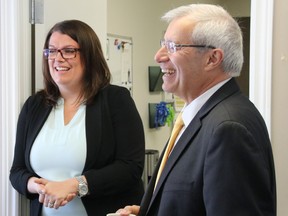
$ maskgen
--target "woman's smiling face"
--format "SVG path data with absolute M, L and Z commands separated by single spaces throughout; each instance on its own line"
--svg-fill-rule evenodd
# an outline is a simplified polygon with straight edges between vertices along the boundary
M 71 89 L 69 88 L 77 89 L 81 89 L 83 84 L 84 74 L 84 65 L 82 64 L 80 52 L 82 51 L 76 51 L 75 58 L 65 59 L 59 51 L 57 54 L 56 58 L 52 60 L 48 60 L 49 67 L 50 73 L 54 81 L 57 85 L 61 92 L 61 89 Z M 53 49 L 60 50 L 66 48 L 75 48 L 80 49 L 79 44 L 75 41 L 69 36 L 65 34 L 58 32 L 54 32 L 51 36 L 49 42 L 49 49 Z

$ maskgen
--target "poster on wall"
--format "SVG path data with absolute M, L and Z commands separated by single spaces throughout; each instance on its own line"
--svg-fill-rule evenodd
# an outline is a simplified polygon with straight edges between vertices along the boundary
M 131 37 L 115 35 L 116 34 L 107 34 L 107 40 L 106 57 L 107 63 L 110 69 L 112 76 L 111 84 L 122 86 L 126 87 L 130 92 L 132 96 L 133 90 L 133 83 L 132 56 L 132 45 L 133 45 Z

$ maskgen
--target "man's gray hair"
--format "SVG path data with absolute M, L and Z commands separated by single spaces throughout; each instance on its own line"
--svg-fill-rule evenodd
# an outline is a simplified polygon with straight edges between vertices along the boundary
M 169 23 L 173 20 L 184 17 L 191 20 L 191 28 L 193 25 L 193 31 L 191 37 L 193 44 L 208 45 L 222 49 L 224 53 L 224 57 L 222 65 L 224 71 L 232 76 L 239 76 L 242 68 L 243 62 L 243 42 L 241 29 L 235 19 L 224 9 L 221 6 L 205 4 L 190 4 L 192 5 L 181 6 L 177 8 L 170 10 L 161 18 L 165 21 Z

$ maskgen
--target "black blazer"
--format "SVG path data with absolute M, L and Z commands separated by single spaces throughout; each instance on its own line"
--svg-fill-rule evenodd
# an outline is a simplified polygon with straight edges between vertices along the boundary
M 86 106 L 86 124 L 87 156 L 83 173 L 87 179 L 90 194 L 82 199 L 84 205 L 88 215 L 95 216 L 103 216 L 110 212 L 114 212 L 118 209 L 126 205 L 133 203 L 140 203 L 144 191 L 141 177 L 144 165 L 145 153 L 143 125 L 133 100 L 130 95 L 129 91 L 125 88 L 111 85 L 100 91 L 95 97 L 94 104 Z M 52 108 L 53 107 L 45 105 L 42 95 L 37 94 L 27 99 L 21 111 L 18 121 L 14 160 L 12 166 L 10 174 L 10 179 L 13 186 L 18 192 L 24 195 L 31 200 L 31 215 L 36 216 L 40 215 L 42 205 L 38 201 L 38 194 L 30 194 L 27 190 L 27 182 L 30 177 L 37 176 L 31 166 L 29 158 L 31 148 L 35 139 L 46 120 Z
M 258 216 L 276 216 L 276 192 L 274 166 L 270 141 L 264 121 L 255 107 L 240 91 L 234 79 L 231 79 L 214 94 L 204 105 L 186 129 L 176 145 L 167 162 L 154 193 L 153 192 L 159 163 L 155 170 L 141 204 L 140 215 L 155 216 Z

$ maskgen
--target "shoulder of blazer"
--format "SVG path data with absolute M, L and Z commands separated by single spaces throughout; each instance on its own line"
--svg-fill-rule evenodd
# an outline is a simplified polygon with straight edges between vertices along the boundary
M 199 111 L 199 115 L 202 116 L 204 115 L 214 107 L 221 102 L 226 99 L 232 96 L 232 95 L 241 94 L 240 88 L 239 87 L 235 79 L 236 78 L 233 78 L 231 79 L 217 90 L 208 100 Z
M 107 97 L 109 96 L 110 97 L 116 97 L 118 93 L 119 94 L 130 94 L 130 93 L 127 88 L 121 86 L 113 85 L 109 85 L 105 87 L 98 93 L 104 95 Z
M 120 86 L 112 85 L 110 84 L 99 91 L 98 94 L 95 95 L 94 101 L 91 105 L 88 106 L 93 108 L 94 107 L 98 105 L 95 105 L 101 101 L 105 107 L 113 108 L 113 104 L 116 103 L 117 99 L 122 96 L 125 95 L 130 96 L 130 93 L 127 88 Z M 127 98 L 129 97 L 125 97 L 123 98 Z
M 52 108 L 53 107 L 47 104 L 46 104 L 44 96 L 38 93 L 37 94 L 30 96 L 25 102 L 22 109 L 26 114 L 29 118 L 40 119 L 45 118 L 45 116 L 49 114 Z

